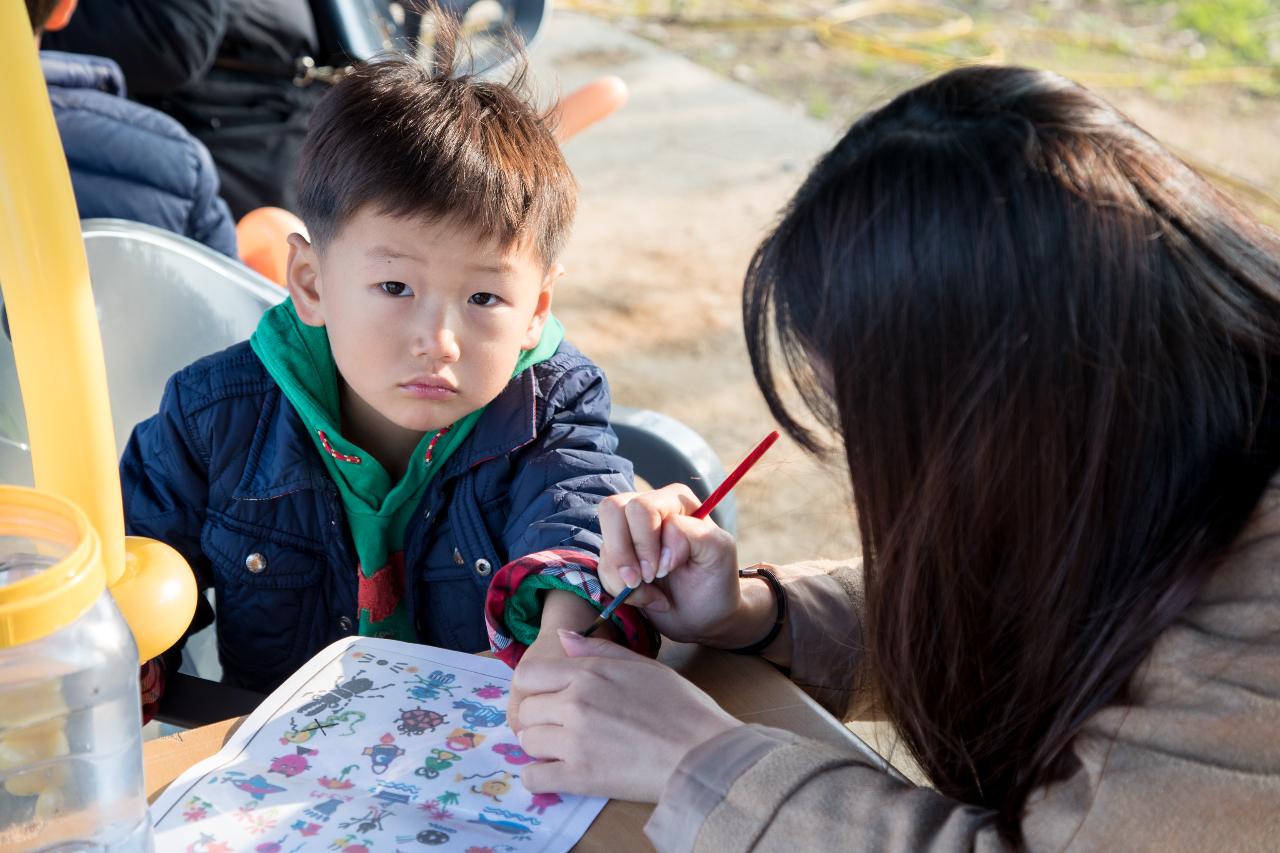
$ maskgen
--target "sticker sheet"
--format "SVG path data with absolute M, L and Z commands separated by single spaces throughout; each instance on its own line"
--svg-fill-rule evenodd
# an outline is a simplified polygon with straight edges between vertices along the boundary
M 346 638 L 326 648 L 272 694 L 241 726 L 219 753 L 189 770 L 167 788 L 151 808 L 158 850 L 192 853 L 307 853 L 368 853 L 372 851 L 486 853 L 558 853 L 569 850 L 581 837 L 606 803 L 604 799 L 529 793 L 518 780 L 523 767 L 534 760 L 522 751 L 505 719 L 511 672 L 501 661 L 424 646 L 371 638 Z

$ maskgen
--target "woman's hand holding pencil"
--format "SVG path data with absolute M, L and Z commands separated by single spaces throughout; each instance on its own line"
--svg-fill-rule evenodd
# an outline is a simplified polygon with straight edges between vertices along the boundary
M 771 592 L 764 583 L 743 583 L 738 576 L 736 542 L 708 517 L 717 502 L 740 480 L 778 437 L 775 431 L 765 438 L 729 475 L 716 491 L 703 503 L 685 485 L 673 485 L 656 491 L 612 496 L 600 504 L 599 517 L 603 541 L 598 570 L 603 587 L 616 597 L 631 587 L 626 603 L 642 608 L 658 630 L 671 639 L 724 648 L 740 648 L 767 635 L 777 613 Z
M 602 585 L 614 597 L 629 587 L 636 587 L 626 602 L 642 609 L 662 634 L 680 641 L 700 641 L 735 613 L 738 602 L 736 543 L 710 519 L 695 519 L 691 514 L 700 504 L 688 487 L 676 484 L 654 492 L 618 495 L 606 499 L 600 506 L 599 516 L 603 541 L 598 570 Z

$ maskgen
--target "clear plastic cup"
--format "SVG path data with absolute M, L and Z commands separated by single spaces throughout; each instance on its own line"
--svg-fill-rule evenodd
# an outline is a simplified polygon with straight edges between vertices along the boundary
M 0 486 L 0 850 L 47 851 L 152 851 L 153 843 L 143 780 L 137 647 L 105 584 L 97 540 L 83 515 L 69 503 L 26 489 Z

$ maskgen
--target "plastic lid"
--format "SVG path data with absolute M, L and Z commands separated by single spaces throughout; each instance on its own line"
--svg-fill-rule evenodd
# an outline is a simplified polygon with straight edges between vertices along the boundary
M 12 647 L 48 636 L 75 621 L 91 608 L 106 587 L 99 538 L 80 509 L 64 499 L 24 487 L 0 486 L 0 648 Z

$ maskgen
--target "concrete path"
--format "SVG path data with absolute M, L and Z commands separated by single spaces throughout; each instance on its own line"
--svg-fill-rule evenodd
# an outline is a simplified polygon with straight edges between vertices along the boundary
M 832 129 L 791 108 L 597 19 L 558 11 L 533 51 L 535 77 L 545 95 L 566 92 L 606 74 L 620 75 L 630 86 L 631 100 L 620 112 L 566 144 L 566 153 L 582 187 L 577 224 L 564 260 L 568 273 L 557 293 L 556 311 L 566 323 L 571 338 L 606 369 L 619 403 L 656 409 L 680 418 L 705 436 L 729 467 L 773 426 L 753 380 L 741 335 L 740 280 L 755 247 L 815 158 L 836 140 Z M 822 556 L 846 556 L 855 549 L 843 472 L 820 470 L 790 442 L 778 445 L 738 491 L 741 559 L 777 562 Z

